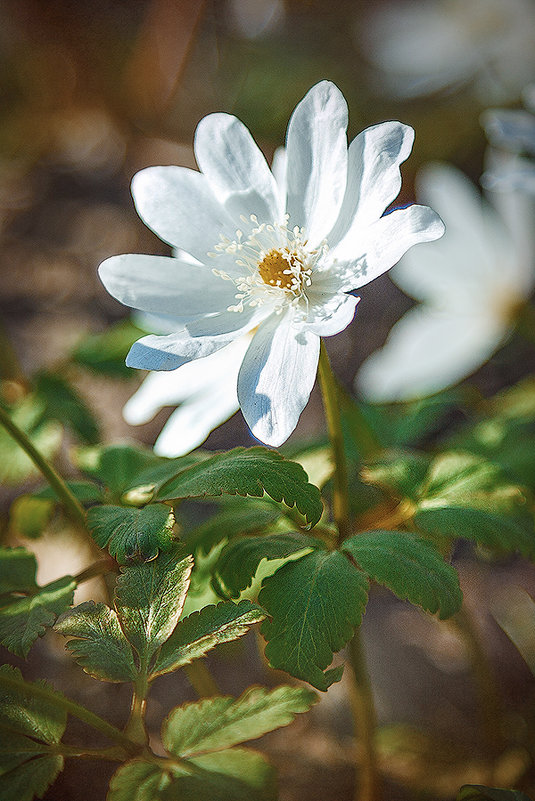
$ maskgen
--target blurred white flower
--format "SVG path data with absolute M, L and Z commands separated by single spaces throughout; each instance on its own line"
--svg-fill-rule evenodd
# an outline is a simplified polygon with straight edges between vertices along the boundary
M 211 114 L 200 122 L 195 135 L 195 153 L 201 172 L 179 167 L 151 167 L 135 175 L 132 190 L 139 215 L 160 237 L 177 249 L 173 257 L 126 255 L 111 257 L 99 267 L 100 276 L 108 291 L 121 302 L 145 312 L 179 319 L 175 332 L 166 336 L 148 335 L 134 344 L 126 361 L 132 367 L 151 370 L 173 370 L 217 352 L 247 335 L 251 337 L 237 374 L 237 397 L 246 421 L 256 437 L 269 445 L 281 445 L 293 431 L 312 390 L 317 370 L 320 337 L 334 335 L 351 323 L 358 299 L 349 293 L 387 271 L 414 244 L 439 238 L 445 229 L 439 217 L 429 208 L 415 205 L 383 214 L 401 188 L 400 166 L 412 149 L 413 130 L 397 122 L 386 122 L 363 131 L 347 148 L 347 104 L 335 85 L 325 80 L 313 87 L 293 112 L 288 128 L 285 158 L 277 160 L 278 183 L 249 132 L 239 120 L 227 114 Z
M 247 38 L 252 39 L 262 36 L 274 29 L 284 16 L 284 5 L 282 0 L 230 0 L 230 10 L 232 19 L 239 32 Z
M 529 296 L 535 282 L 531 237 L 514 236 L 499 214 L 482 200 L 472 183 L 460 172 L 452 167 L 435 165 L 424 172 L 419 183 L 419 196 L 439 211 L 446 225 L 446 236 L 432 248 L 421 248 L 406 255 L 390 276 L 401 289 L 419 302 L 394 325 L 383 348 L 375 352 L 365 361 L 356 377 L 356 388 L 369 399 L 376 401 L 407 400 L 431 394 L 456 383 L 480 367 L 506 338 L 512 327 L 516 315 Z
M 486 188 L 499 191 L 512 189 L 535 195 L 535 85 L 529 87 L 523 94 L 525 105 L 528 110 L 516 109 L 489 109 L 482 114 L 481 120 L 491 146 L 500 151 L 510 154 L 510 157 L 500 157 L 492 156 L 492 164 L 488 167 L 481 181 Z
M 401 97 L 417 96 L 469 84 L 482 102 L 498 102 L 517 97 L 522 87 L 533 78 L 535 67 L 535 9 L 531 0 L 410 0 L 380 5 L 370 14 L 358 35 L 366 55 L 382 70 L 385 83 L 391 91 Z

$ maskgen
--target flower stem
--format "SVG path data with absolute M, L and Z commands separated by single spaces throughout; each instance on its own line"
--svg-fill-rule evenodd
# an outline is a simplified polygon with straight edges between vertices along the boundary
M 86 529 L 86 519 L 84 509 L 68 487 L 65 482 L 48 461 L 35 447 L 25 432 L 18 427 L 4 409 L 0 405 L 0 422 L 35 464 L 58 496 L 71 520 L 82 529 Z
M 82 706 L 49 688 L 41 685 L 29 683 L 17 677 L 0 673 L 0 686 L 45 700 L 53 705 L 61 707 L 68 713 L 82 721 L 117 743 L 129 754 L 139 754 L 140 746 L 115 727 L 89 710 Z
M 145 725 L 146 702 L 146 698 L 149 688 L 146 669 L 142 666 L 140 673 L 134 685 L 131 705 L 130 716 L 124 732 L 131 740 L 142 746 L 148 745 L 148 737 Z
M 86 581 L 88 581 L 98 576 L 101 576 L 111 572 L 119 573 L 119 567 L 116 561 L 110 558 L 98 560 L 79 573 L 72 577 L 78 585 Z
M 322 396 L 328 432 L 332 448 L 335 467 L 333 478 L 334 483 L 333 498 L 333 515 L 339 531 L 339 542 L 352 535 L 352 530 L 350 518 L 347 464 L 344 448 L 343 435 L 340 417 L 338 392 L 336 382 L 325 346 L 322 339 L 320 347 L 320 353 L 318 369 L 318 375 Z
M 375 731 L 377 723 L 372 688 L 367 669 L 363 647 L 359 629 L 357 629 L 348 647 L 351 666 L 354 678 L 351 690 L 351 705 L 354 719 L 359 736 L 359 744 L 361 751 L 359 760 L 360 768 L 355 796 L 355 801 L 377 801 L 380 793 L 380 783 L 375 746 Z
M 371 684 L 367 669 L 359 631 L 357 628 L 349 645 L 349 654 L 353 677 L 351 693 L 351 705 L 356 731 L 359 737 L 361 751 L 355 801 L 377 801 L 379 792 L 379 780 L 375 747 L 375 737 L 376 717 Z M 348 474 L 340 416 L 337 383 L 331 368 L 325 347 L 322 340 L 320 351 L 318 374 L 325 412 L 326 421 L 335 465 L 333 503 L 333 514 L 339 533 L 337 545 L 352 534 L 349 506 Z M 368 449 L 376 449 L 375 440 L 366 439 Z

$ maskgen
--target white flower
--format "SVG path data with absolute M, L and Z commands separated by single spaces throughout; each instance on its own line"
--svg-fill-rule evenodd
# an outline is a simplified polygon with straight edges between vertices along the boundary
M 510 156 L 498 158 L 492 153 L 494 163 L 489 167 L 482 178 L 482 182 L 486 188 L 499 191 L 513 189 L 535 195 L 535 84 L 523 92 L 525 104 L 528 110 L 516 109 L 490 109 L 483 113 L 481 120 L 491 145 L 498 150 L 507 152 Z
M 384 347 L 373 354 L 365 361 L 356 377 L 356 388 L 370 399 L 377 401 L 407 400 L 431 394 L 457 382 L 474 371 L 488 359 L 509 333 L 516 314 L 529 295 L 534 283 L 533 262 L 528 237 L 514 236 L 496 211 L 483 202 L 472 183 L 453 167 L 437 165 L 426 170 L 420 180 L 420 196 L 438 210 L 446 224 L 446 236 L 432 249 L 422 248 L 407 254 L 391 275 L 396 284 L 409 295 L 421 302 L 401 318 L 392 329 Z
M 495 102 L 517 97 L 520 90 L 533 76 L 535 65 L 535 11 L 531 0 L 410 0 L 379 5 L 368 17 L 360 38 L 369 58 L 380 67 L 391 90 L 402 97 L 422 95 L 471 83 L 476 94 L 481 100 Z
M 347 293 L 366 284 L 390 268 L 415 243 L 433 240 L 443 235 L 443 223 L 431 209 L 416 205 L 381 216 L 401 188 L 399 165 L 410 155 L 414 131 L 396 121 L 367 128 L 346 147 L 347 106 L 337 86 L 325 81 L 312 88 L 295 110 L 288 126 L 285 159 L 277 158 L 278 183 L 246 127 L 233 116 L 217 113 L 204 118 L 196 129 L 195 152 L 201 172 L 179 167 L 152 167 L 135 175 L 132 191 L 139 215 L 162 239 L 178 249 L 173 257 L 125 255 L 110 258 L 100 266 L 100 277 L 110 293 L 125 304 L 143 311 L 180 319 L 179 329 L 167 336 L 146 336 L 133 345 L 126 362 L 133 367 L 151 370 L 170 370 L 215 353 L 248 333 L 251 339 L 237 375 L 237 395 L 244 417 L 256 438 L 270 445 L 282 444 L 294 429 L 315 381 L 321 336 L 335 335 L 351 322 L 358 299 Z

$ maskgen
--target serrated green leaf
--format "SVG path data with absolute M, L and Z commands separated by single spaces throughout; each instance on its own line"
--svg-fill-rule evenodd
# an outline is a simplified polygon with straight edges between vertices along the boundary
M 225 453 L 218 454 L 185 470 L 159 487 L 156 498 L 160 500 L 172 500 L 183 498 L 218 496 L 225 494 L 262 497 L 265 493 L 278 502 L 283 502 L 289 507 L 296 507 L 305 517 L 310 525 L 317 523 L 323 511 L 319 490 L 308 482 L 308 478 L 302 467 L 296 463 L 285 459 L 278 453 L 259 446 L 249 448 L 237 448 Z
M 126 366 L 125 361 L 128 352 L 133 343 L 145 333 L 129 320 L 123 320 L 100 334 L 87 335 L 75 348 L 71 354 L 71 359 L 76 363 L 92 371 L 117 378 L 129 378 L 132 374 L 132 370 Z
M 222 582 L 230 597 L 237 598 L 243 590 L 251 585 L 257 569 L 262 559 L 272 560 L 284 558 L 299 552 L 321 547 L 320 542 L 297 532 L 285 534 L 275 534 L 262 537 L 250 537 L 234 540 L 224 547 L 214 569 L 217 578 Z
M 139 655 L 142 669 L 148 669 L 150 659 L 171 634 L 177 623 L 182 611 L 188 588 L 193 561 L 190 555 L 184 556 L 183 548 L 175 547 L 170 552 L 162 553 L 155 559 L 146 563 L 124 568 L 117 581 L 115 595 L 115 605 L 121 626 L 126 637 Z
M 351 554 L 361 569 L 376 581 L 388 587 L 399 597 L 421 606 L 428 612 L 435 613 L 442 619 L 448 618 L 460 609 L 462 602 L 462 596 L 456 571 L 444 561 L 441 555 L 431 543 L 410 533 L 374 530 L 357 534 L 343 542 L 342 550 Z
M 474 541 L 503 553 L 517 551 L 527 557 L 533 557 L 535 553 L 535 536 L 533 530 L 533 520 L 528 514 L 512 516 L 484 510 L 459 507 L 460 508 L 425 509 L 414 516 L 414 523 L 421 531 L 441 537 L 460 538 Z
M 42 398 L 45 404 L 45 415 L 47 419 L 57 420 L 67 426 L 84 442 L 95 445 L 99 440 L 100 434 L 99 425 L 94 415 L 85 402 L 74 388 L 61 376 L 61 375 L 44 371 L 37 376 L 36 385 L 36 396 Z
M 169 550 L 173 543 L 173 532 L 174 518 L 172 510 L 164 504 L 153 504 L 140 508 L 103 505 L 90 508 L 87 514 L 87 525 L 97 544 L 103 548 L 107 547 L 111 555 L 121 564 L 134 559 L 145 561 L 154 559 L 160 551 Z
M 205 555 L 216 545 L 226 539 L 230 539 L 242 534 L 260 534 L 264 529 L 274 526 L 278 520 L 284 519 L 285 530 L 288 530 L 289 522 L 286 518 L 281 518 L 281 509 L 271 501 L 257 500 L 250 498 L 233 498 L 232 496 L 226 499 L 231 503 L 226 503 L 217 513 L 196 527 L 184 533 L 184 540 L 192 552 L 199 550 Z
M 375 485 L 388 490 L 392 494 L 402 498 L 407 498 L 414 501 L 419 497 L 421 485 L 426 476 L 431 459 L 428 455 L 415 452 L 402 452 L 394 451 L 386 454 L 379 459 L 365 465 L 361 472 L 362 479 L 367 483 Z
M 9 514 L 10 520 L 10 527 L 16 532 L 24 537 L 31 538 L 39 538 L 48 524 L 54 512 L 54 502 L 49 500 L 37 498 L 27 495 L 21 495 L 12 503 Z
M 276 801 L 277 793 L 275 778 L 273 769 L 260 754 L 241 748 L 237 748 L 197 757 L 188 761 L 195 775 L 188 774 L 186 763 L 183 768 L 172 764 L 164 767 L 139 760 L 128 762 L 115 773 L 111 781 L 107 801 L 175 801 L 179 798 L 183 801 Z
M 48 700 L 40 699 L 26 689 L 33 684 L 23 680 L 20 670 L 9 665 L 1 665 L 0 670 L 0 676 L 16 682 L 16 686 L 7 686 L 0 681 L 0 723 L 14 732 L 51 744 L 59 743 L 66 728 L 67 716 L 64 708 Z M 51 689 L 44 680 L 38 680 L 35 685 Z
M 26 592 L 33 592 L 38 586 L 35 579 L 37 568 L 37 563 L 34 554 L 27 551 L 23 548 L 0 548 L 0 594 L 9 593 L 13 591 Z
M 3 801 L 31 801 L 35 798 L 42 798 L 48 788 L 55 780 L 63 768 L 64 762 L 63 757 L 56 755 L 43 755 L 30 758 L 0 775 L 0 796 Z
M 32 595 L 3 597 L 0 601 L 0 642 L 9 650 L 16 655 L 25 658 L 36 639 L 45 634 L 47 628 L 52 626 L 58 616 L 69 608 L 72 604 L 76 581 L 70 576 L 66 576 L 38 589 Z
M 231 747 L 256 738 L 292 722 L 296 714 L 306 712 L 318 699 L 316 694 L 305 688 L 282 686 L 271 690 L 260 687 L 250 687 L 237 699 L 229 696 L 207 698 L 175 708 L 164 721 L 162 728 L 162 737 L 165 748 L 171 753 L 182 758 Z
M 457 506 L 477 506 L 488 503 L 489 496 L 492 498 L 497 489 L 507 483 L 499 466 L 482 458 L 463 452 L 450 452 L 441 454 L 435 458 L 431 464 L 427 475 L 420 488 L 418 501 L 420 508 L 439 508 L 452 505 Z M 512 488 L 517 492 L 517 488 Z
M 335 681 L 340 680 L 343 667 L 324 671 L 332 661 L 333 653 L 339 651 L 351 638 L 355 628 L 359 626 L 367 603 L 368 580 L 364 573 L 355 568 L 342 553 L 317 550 L 296 561 L 285 565 L 265 581 L 259 596 L 259 602 L 273 619 L 262 624 L 262 633 L 267 640 L 266 655 L 272 667 L 282 669 L 294 676 L 305 680 L 318 689 L 325 690 Z
M 45 404 L 33 395 L 28 395 L 14 407 L 7 410 L 16 425 L 25 432 L 36 449 L 47 459 L 52 459 L 60 447 L 62 438 L 62 426 L 55 422 L 44 420 Z M 31 477 L 39 475 L 39 471 L 32 460 L 3 427 L 0 430 L 0 452 L 2 456 L 0 463 L 0 483 L 15 485 Z
M 89 476 L 98 480 L 104 485 L 112 496 L 118 500 L 124 492 L 132 487 L 143 470 L 161 463 L 163 459 L 148 449 L 124 444 L 78 449 L 76 456 L 76 461 L 81 470 Z
M 69 640 L 66 646 L 83 670 L 96 679 L 114 682 L 133 682 L 137 675 L 131 647 L 121 629 L 116 612 L 103 604 L 90 601 L 81 604 L 59 618 L 54 627 L 56 631 L 66 636 L 76 638 Z
M 464 785 L 460 790 L 456 801 L 533 801 L 529 797 L 520 791 L 508 789 L 493 788 L 477 785 Z
M 265 619 L 265 611 L 246 599 L 237 604 L 226 602 L 207 606 L 180 621 L 170 637 L 162 646 L 151 673 L 154 677 L 177 669 L 204 655 L 218 644 L 236 639 L 244 635 L 252 625 Z

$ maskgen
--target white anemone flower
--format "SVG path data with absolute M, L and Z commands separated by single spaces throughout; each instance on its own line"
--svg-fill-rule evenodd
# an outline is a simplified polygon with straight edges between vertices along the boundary
M 446 236 L 432 249 L 422 248 L 407 254 L 391 274 L 393 280 L 406 294 L 421 302 L 408 311 L 393 327 L 384 346 L 366 359 L 356 377 L 355 387 L 369 399 L 378 402 L 408 400 L 429 395 L 457 383 L 482 365 L 506 338 L 520 309 L 531 293 L 535 278 L 533 267 L 532 243 L 527 231 L 513 230 L 504 222 L 505 218 L 484 202 L 472 183 L 454 167 L 435 165 L 424 171 L 419 182 L 419 196 L 432 204 L 439 211 L 446 225 Z M 520 220 L 516 213 L 513 222 Z
M 278 182 L 246 127 L 234 116 L 217 112 L 200 121 L 195 137 L 195 154 L 201 172 L 174 166 L 146 168 L 134 177 L 132 190 L 137 210 L 147 225 L 176 249 L 172 257 L 128 254 L 112 257 L 100 266 L 100 276 L 108 291 L 118 300 L 141 311 L 180 319 L 178 330 L 166 336 L 148 335 L 132 345 L 126 364 L 140 369 L 168 371 L 218 352 L 245 335 L 251 337 L 237 376 L 237 397 L 244 416 L 254 436 L 270 446 L 283 443 L 295 427 L 315 382 L 321 337 L 337 334 L 352 321 L 358 299 L 349 293 L 385 272 L 414 244 L 439 238 L 444 224 L 431 208 L 415 205 L 383 214 L 401 188 L 400 164 L 410 155 L 414 130 L 396 121 L 369 127 L 347 146 L 347 105 L 337 86 L 325 80 L 312 88 L 293 112 L 287 132 L 285 159 L 278 158 Z
M 380 5 L 369 14 L 362 32 L 357 34 L 370 60 L 382 70 L 385 81 L 391 91 L 401 97 L 414 97 L 470 84 L 477 97 L 484 102 L 499 102 L 517 97 L 522 87 L 532 78 L 535 67 L 535 11 L 532 0 L 400 0 Z

